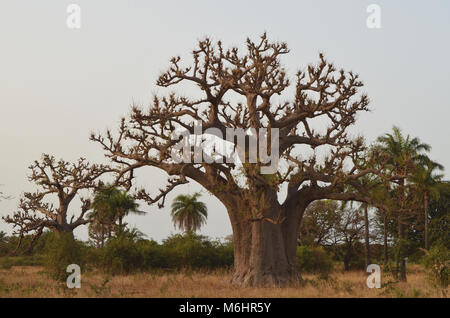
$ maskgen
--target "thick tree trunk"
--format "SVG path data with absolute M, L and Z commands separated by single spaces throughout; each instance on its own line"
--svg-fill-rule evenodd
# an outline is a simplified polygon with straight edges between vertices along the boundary
M 428 229 L 428 194 L 426 191 L 424 194 L 424 245 L 426 250 L 430 249 L 429 248 Z
M 369 233 L 369 229 L 368 210 L 368 206 L 365 202 L 364 205 L 364 213 L 365 233 L 365 266 L 366 270 L 367 268 L 370 263 L 370 250 Z
M 296 254 L 298 233 L 303 210 L 300 214 L 296 211 L 296 217 L 292 218 L 297 222 L 290 222 L 286 219 L 282 222 L 274 224 L 267 220 L 250 220 L 244 215 L 235 214 L 232 218 L 234 249 L 234 272 L 230 282 L 234 284 L 243 287 L 250 286 L 262 287 L 275 286 L 284 286 L 302 282 L 301 276 L 297 266 Z M 274 221 L 276 213 L 279 216 L 279 211 L 274 210 L 271 214 Z

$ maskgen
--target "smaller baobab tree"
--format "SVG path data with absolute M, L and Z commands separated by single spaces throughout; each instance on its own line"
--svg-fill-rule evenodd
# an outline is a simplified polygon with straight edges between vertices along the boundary
M 174 200 L 171 206 L 171 214 L 174 226 L 187 233 L 195 232 L 200 229 L 202 225 L 206 224 L 207 214 L 207 209 L 206 205 L 202 202 L 198 201 L 199 196 L 200 198 L 200 193 L 197 192 L 192 195 L 178 195 Z
M 36 160 L 29 168 L 31 172 L 28 178 L 30 182 L 34 182 L 39 188 L 34 192 L 26 192 L 20 200 L 18 211 L 3 218 L 6 223 L 12 224 L 15 230 L 13 233 L 19 235 L 18 248 L 25 234 L 33 235 L 29 247 L 31 249 L 34 242 L 43 232 L 46 228 L 56 232 L 66 233 L 68 232 L 72 233 L 74 229 L 89 222 L 85 217 L 86 212 L 90 209 L 91 204 L 89 199 L 81 196 L 81 191 L 86 190 L 95 189 L 102 185 L 99 177 L 112 170 L 106 166 L 88 163 L 85 158 L 80 158 L 77 162 L 73 163 L 62 160 L 57 161 L 54 157 L 44 153 L 40 161 Z M 77 195 L 81 202 L 81 210 L 77 217 L 73 215 L 69 218 L 68 212 L 69 206 Z

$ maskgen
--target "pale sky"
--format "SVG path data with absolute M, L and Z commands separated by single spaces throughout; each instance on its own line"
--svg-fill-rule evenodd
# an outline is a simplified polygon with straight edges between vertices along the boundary
M 82 155 L 93 162 L 103 162 L 103 153 L 99 146 L 89 141 L 90 131 L 102 132 L 107 128 L 115 128 L 121 116 L 126 115 L 132 102 L 147 104 L 154 93 L 162 94 L 166 91 L 155 86 L 156 77 L 167 67 L 170 56 L 190 54 L 197 40 L 207 35 L 229 46 L 243 47 L 246 37 L 256 38 L 266 30 L 271 39 L 287 42 L 292 52 L 281 61 L 292 76 L 297 69 L 317 61 L 318 52 L 322 52 L 339 67 L 358 73 L 365 84 L 364 90 L 370 96 L 373 112 L 361 115 L 355 129 L 370 141 L 397 125 L 407 134 L 417 136 L 432 146 L 431 157 L 446 167 L 445 176 L 449 179 L 450 159 L 450 104 L 448 97 L 450 68 L 450 1 L 365 1 L 361 0 L 329 1 L 177 1 L 47 0 L 43 1 L 1 0 L 0 5 L 0 169 L 0 191 L 13 196 L 12 200 L 0 202 L 0 217 L 13 212 L 22 192 L 35 189 L 26 179 L 29 164 L 44 152 L 72 161 Z M 176 232 L 171 224 L 169 208 L 141 207 L 149 212 L 147 216 L 129 217 L 128 222 L 136 226 L 149 237 L 160 240 Z M 200 233 L 213 237 L 224 237 L 232 232 L 225 208 L 217 200 L 204 193 L 203 198 L 209 209 L 208 223 Z M 138 173 L 138 184 L 154 189 L 164 184 L 164 173 L 150 168 Z M 81 29 L 68 29 L 66 8 L 71 2 L 81 6 Z M 366 7 L 373 2 L 381 7 L 381 29 L 368 29 Z M 168 203 L 176 194 L 200 190 L 198 185 L 182 186 L 168 197 Z M 75 231 L 81 239 L 87 239 L 86 228 Z M 10 232 L 11 228 L 0 220 L 0 230 Z

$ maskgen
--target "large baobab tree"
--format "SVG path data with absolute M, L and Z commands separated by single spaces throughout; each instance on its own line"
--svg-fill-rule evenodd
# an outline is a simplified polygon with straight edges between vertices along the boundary
M 29 176 L 29 181 L 34 182 L 39 188 L 34 192 L 26 192 L 20 200 L 18 211 L 9 216 L 3 217 L 5 222 L 13 225 L 15 229 L 15 233 L 20 236 L 19 245 L 24 235 L 28 234 L 32 235 L 32 240 L 30 246 L 42 233 L 45 228 L 59 232 L 71 232 L 79 226 L 89 222 L 84 216 L 90 208 L 90 199 L 80 196 L 81 190 L 94 189 L 102 185 L 98 178 L 105 173 L 112 170 L 104 165 L 91 164 L 81 157 L 76 163 L 70 163 L 63 160 L 58 161 L 52 156 L 44 154 L 39 162 L 37 159 L 29 168 L 31 172 Z M 78 216 L 73 215 L 68 220 L 68 212 L 69 206 L 77 195 L 82 203 L 81 210 Z
M 167 187 L 153 196 L 144 189 L 139 189 L 135 197 L 163 206 L 167 194 L 177 186 L 195 180 L 222 202 L 226 208 L 232 225 L 235 254 L 235 270 L 231 282 L 243 286 L 281 285 L 301 279 L 296 266 L 296 252 L 300 223 L 306 207 L 312 202 L 319 199 L 358 200 L 359 178 L 375 170 L 361 168 L 359 164 L 364 148 L 362 138 L 349 138 L 348 129 L 355 122 L 357 113 L 368 110 L 369 98 L 358 91 L 363 84 L 355 73 L 338 70 L 321 55 L 317 65 L 311 65 L 296 74 L 292 96 L 287 96 L 287 88 L 291 82 L 279 59 L 290 52 L 285 43 L 270 42 L 264 34 L 259 41 L 246 40 L 246 51 L 242 53 L 237 48 L 225 49 L 220 41 L 216 43 L 207 38 L 200 41 L 194 52 L 191 66 L 183 66 L 180 56 L 172 58 L 169 69 L 158 77 L 157 85 L 163 87 L 180 87 L 192 93 L 190 98 L 174 91 L 164 98 L 155 97 L 148 110 L 135 105 L 128 119 L 123 118 L 118 131 L 92 135 L 91 139 L 101 144 L 109 158 L 116 164 L 122 165 L 121 178 L 132 180 L 136 169 L 146 166 L 162 169 L 169 175 Z M 178 162 L 172 159 L 172 151 L 176 151 L 179 140 L 174 134 L 175 129 L 184 129 L 191 134 L 195 134 L 195 123 L 201 123 L 203 131 L 214 128 L 217 136 L 225 136 L 230 129 L 255 130 L 268 129 L 269 134 L 278 128 L 280 163 L 277 172 L 270 174 L 261 174 L 264 163 L 261 152 L 256 163 L 245 162 L 241 167 L 226 160 Z M 237 138 L 232 138 L 236 151 L 249 157 L 249 152 L 238 145 Z M 287 196 L 280 202 L 276 196 L 283 186 Z M 324 158 L 319 156 L 320 151 L 327 154 Z M 258 143 L 268 142 L 258 137 Z

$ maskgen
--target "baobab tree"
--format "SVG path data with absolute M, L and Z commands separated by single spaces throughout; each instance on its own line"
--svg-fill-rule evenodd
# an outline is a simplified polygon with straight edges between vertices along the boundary
M 296 261 L 297 238 L 303 213 L 311 202 L 322 199 L 347 200 L 363 200 L 359 178 L 376 170 L 359 165 L 365 149 L 362 137 L 350 138 L 348 128 L 355 123 L 357 114 L 368 110 L 369 98 L 358 91 L 363 85 L 355 73 L 337 69 L 320 54 L 318 63 L 298 72 L 295 76 L 295 89 L 292 96 L 287 96 L 287 88 L 291 82 L 279 59 L 290 52 L 286 43 L 270 42 L 265 34 L 257 42 L 247 39 L 246 50 L 242 55 L 238 48 L 225 49 L 221 42 L 213 43 L 209 38 L 199 41 L 190 66 L 183 66 L 180 57 L 171 58 L 169 69 L 158 77 L 157 85 L 165 88 L 182 86 L 185 92 L 191 89 L 192 95 L 188 97 L 174 91 L 165 97 L 155 97 L 148 109 L 134 104 L 129 117 L 123 118 L 117 132 L 108 131 L 104 134 L 92 134 L 91 139 L 99 143 L 113 163 L 122 165 L 121 178 L 131 181 L 137 168 L 150 166 L 161 169 L 168 174 L 168 185 L 154 196 L 145 189 L 137 189 L 136 198 L 163 206 L 168 193 L 180 185 L 195 181 L 220 200 L 226 208 L 232 225 L 235 261 L 232 283 L 242 286 L 255 286 L 282 285 L 301 280 Z M 200 122 L 202 132 L 213 128 L 217 136 L 225 136 L 230 129 L 245 131 L 267 129 L 268 135 L 277 129 L 280 161 L 276 172 L 269 174 L 261 174 L 265 163 L 260 152 L 256 163 L 245 162 L 241 165 L 223 160 L 195 162 L 190 155 L 187 161 L 177 162 L 172 156 L 180 140 L 174 133 L 177 129 L 183 129 L 192 135 L 197 134 L 194 126 Z M 239 146 L 238 137 L 231 140 L 237 153 L 245 153 L 245 158 L 249 158 L 249 151 Z M 287 197 L 280 202 L 276 196 L 283 186 Z M 258 144 L 269 143 L 258 136 Z M 323 159 L 317 154 L 321 151 L 327 154 Z
M 29 181 L 34 182 L 39 188 L 34 192 L 26 192 L 20 200 L 19 209 L 11 215 L 3 218 L 6 223 L 12 224 L 15 229 L 15 234 L 19 235 L 19 246 L 24 235 L 29 234 L 33 236 L 30 244 L 30 248 L 35 240 L 42 234 L 45 228 L 58 232 L 71 232 L 79 226 L 89 222 L 84 216 L 90 208 L 90 202 L 89 198 L 80 196 L 81 190 L 87 190 L 97 188 L 103 184 L 98 178 L 106 172 L 113 172 L 110 168 L 104 165 L 91 164 L 81 157 L 77 162 L 73 163 L 62 160 L 57 161 L 54 157 L 44 153 L 40 161 L 36 160 L 29 168 L 31 172 L 29 176 Z M 80 212 L 76 218 L 74 214 L 70 219 L 68 219 L 68 210 L 71 203 L 77 195 L 82 202 Z M 52 203 L 52 197 L 55 203 L 57 204 Z

